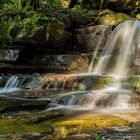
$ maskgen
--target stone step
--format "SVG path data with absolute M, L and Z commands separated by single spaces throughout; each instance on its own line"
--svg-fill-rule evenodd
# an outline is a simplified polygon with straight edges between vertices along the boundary
M 35 89 L 37 84 L 37 86 L 40 85 L 45 89 L 50 90 L 50 89 L 53 90 L 71 91 L 76 91 L 89 90 L 98 89 L 102 88 L 106 86 L 112 82 L 112 78 L 113 77 L 104 75 L 105 76 L 95 75 L 86 73 L 84 74 L 45 74 L 39 77 L 39 80 L 32 81 L 29 86 L 31 89 Z
M 25 57 L 26 55 L 24 57 L 24 59 L 18 58 L 18 59 L 14 61 L 4 60 L 0 60 L 0 73 L 23 73 L 51 73 L 87 73 L 91 62 L 92 60 L 93 55 L 87 54 L 78 54 L 60 55 L 51 55 L 41 54 L 37 54 L 29 58 Z M 129 69 L 129 74 L 136 74 L 140 73 L 140 67 L 137 66 L 135 62 L 134 64 L 133 62 L 129 65 L 131 65 Z M 110 65 L 106 68 L 108 69 L 113 68 L 113 65 L 115 61 L 116 60 L 114 56 L 112 56 Z M 99 54 L 97 54 L 93 63 L 93 69 L 95 66 L 99 59 Z
M 30 65 L 10 65 L 6 64 L 6 66 L 4 63 L 4 65 L 0 67 L 0 74 L 25 74 L 40 73 L 50 73 L 48 72 L 53 73 L 51 72 L 57 73 L 55 72 L 59 73 L 63 73 L 70 72 L 70 71 L 67 67 L 57 66 L 45 66 L 35 65 L 37 66 L 33 65 L 32 66 Z
M 19 78 L 17 79 L 21 81 L 19 86 L 17 87 L 21 89 L 26 89 L 23 91 L 21 91 L 21 94 L 26 93 L 30 95 L 30 93 L 36 95 L 42 94 L 41 95 L 41 96 L 50 93 L 67 92 L 76 91 L 80 91 L 91 90 L 100 89 L 107 86 L 108 85 L 112 82 L 112 77 L 110 76 L 104 76 L 88 74 L 87 73 L 83 74 L 56 74 L 52 73 L 54 74 L 46 74 L 40 75 L 35 74 L 30 76 L 28 75 L 16 75 L 14 76 Z M 6 84 L 10 76 L 1 76 L 0 79 L 0 87 L 3 88 Z M 13 91 L 13 95 L 19 95 L 20 91 L 14 92 L 16 91 Z M 11 92 L 10 95 L 12 95 Z
M 89 64 L 92 58 L 92 56 L 87 54 L 75 55 L 45 55 L 47 54 L 42 55 L 38 54 L 39 55 L 32 56 L 32 58 L 28 59 L 25 57 L 21 60 L 20 58 L 15 61 L 13 61 L 1 60 L 0 73 L 36 73 L 54 73 L 52 72 L 57 73 L 77 73 L 87 72 Z

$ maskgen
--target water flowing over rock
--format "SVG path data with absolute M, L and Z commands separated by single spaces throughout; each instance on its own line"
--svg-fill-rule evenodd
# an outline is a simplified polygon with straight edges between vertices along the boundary
M 113 80 L 112 84 L 111 84 L 100 90 L 95 91 L 95 93 L 97 92 L 101 93 L 102 96 L 97 95 L 97 96 L 91 98 L 96 100 L 91 100 L 89 99 L 90 97 L 83 95 L 82 97 L 82 92 L 79 97 L 79 92 L 69 93 L 73 95 L 71 96 L 58 96 L 55 101 L 52 102 L 61 103 L 65 105 L 81 105 L 86 104 L 83 102 L 86 102 L 92 106 L 93 103 L 94 105 L 97 99 L 98 103 L 100 100 L 101 102 L 102 107 L 105 107 L 105 102 L 106 104 L 110 98 L 112 102 L 111 104 L 108 104 L 112 107 L 114 107 L 114 102 L 116 108 L 129 108 L 130 100 L 130 95 L 131 91 L 129 87 L 130 87 L 128 81 L 126 80 L 128 75 L 128 69 L 133 60 L 129 60 L 134 57 L 136 56 L 135 51 L 138 45 L 137 44 L 137 38 L 139 35 L 139 29 L 140 25 L 139 21 L 133 21 L 129 20 L 117 26 L 115 30 L 112 33 L 107 41 L 106 46 L 97 64 L 97 66 L 95 66 L 95 74 L 103 74 L 112 75 Z M 111 63 L 114 52 L 116 52 L 114 63 L 111 67 L 109 66 Z M 87 88 L 83 87 L 83 91 Z M 104 97 L 104 94 L 109 97 Z M 109 96 L 110 94 L 114 97 Z M 95 106 L 92 108 L 96 108 Z M 104 35 L 103 33 L 102 36 Z M 112 68 L 110 69 L 107 68 Z
M 132 61 L 129 59 L 132 58 L 132 54 L 135 58 L 135 51 L 137 47 L 137 41 L 139 34 L 139 29 L 140 25 L 139 21 L 133 21 L 129 20 L 125 22 L 118 25 L 111 35 L 106 44 L 106 48 L 103 52 L 96 67 L 95 68 L 94 72 L 97 73 L 108 73 L 115 74 L 119 76 L 123 76 L 125 72 L 126 76 L 127 74 L 127 68 L 128 64 L 129 66 Z M 112 56 L 114 51 L 118 49 L 119 50 L 118 54 L 116 58 L 116 61 L 114 61 L 114 65 L 116 66 L 110 66 L 113 68 L 110 70 L 108 70 L 110 64 L 112 60 L 111 56 Z M 113 69 L 114 67 L 114 71 Z
M 40 86 L 39 81 L 38 75 L 34 75 L 36 74 L 32 75 L 19 75 L 5 76 L 1 76 L 0 82 L 1 80 L 2 84 L 0 87 L 0 94 L 10 94 L 14 93 L 16 96 L 16 92 L 19 93 L 26 90 L 26 89 L 30 88 L 30 85 L 31 83 L 33 88 L 35 85 L 36 84 L 33 84 L 36 79 L 38 79 L 38 86 Z

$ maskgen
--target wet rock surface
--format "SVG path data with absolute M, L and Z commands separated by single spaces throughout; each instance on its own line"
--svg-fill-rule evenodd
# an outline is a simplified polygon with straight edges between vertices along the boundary
M 103 50 L 104 47 L 108 37 L 112 31 L 112 26 L 100 25 L 96 26 L 91 26 L 83 28 L 80 28 L 75 30 L 75 42 L 77 43 L 75 43 L 77 51 L 83 51 L 81 52 L 91 53 L 96 50 L 96 48 L 99 44 L 100 46 L 99 50 Z M 99 39 L 102 38 L 102 40 Z
M 18 98 L 14 97 L 2 96 L 4 97 L 0 97 L 0 111 L 1 115 L 3 113 L 13 113 L 11 112 L 15 113 L 19 111 L 31 112 L 34 111 L 32 112 L 39 110 L 37 111 L 45 109 L 48 103 L 50 103 L 50 99 L 49 98 L 43 99 L 34 99 L 22 98 Z
M 20 114 L 5 114 L 1 115 L 0 124 L 4 127 L 1 127 L 0 138 L 7 138 L 7 140 L 9 140 L 15 138 L 21 138 L 26 140 L 35 139 L 47 139 L 45 138 L 52 139 L 69 139 L 74 138 L 74 139 L 78 138 L 78 137 L 82 139 L 93 138 L 97 138 L 97 132 L 98 134 L 98 138 L 103 132 L 110 133 L 107 131 L 113 128 L 108 128 L 109 127 L 113 124 L 118 125 L 127 125 L 127 121 L 124 120 L 114 116 L 102 114 L 94 113 L 94 115 L 90 114 L 86 111 L 78 111 L 63 109 L 59 109 L 55 111 L 48 111 L 30 113 L 20 112 Z M 99 129 L 97 128 L 102 128 L 100 127 L 106 127 L 107 129 Z M 130 129 L 128 129 L 124 127 L 124 129 L 126 129 L 125 132 L 129 130 Z M 123 127 L 119 127 L 122 129 Z M 131 130 L 134 128 L 130 128 Z

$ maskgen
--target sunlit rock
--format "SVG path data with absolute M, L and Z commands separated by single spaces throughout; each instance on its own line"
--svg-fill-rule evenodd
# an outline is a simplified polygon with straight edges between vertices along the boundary
M 64 8 L 68 8 L 69 4 L 70 4 L 71 0 L 59 0 L 62 5 Z
M 127 14 L 121 13 L 114 13 L 110 14 L 107 14 L 98 18 L 100 19 L 98 20 L 99 24 L 112 25 L 116 25 L 124 21 L 129 19 L 129 16 L 125 15 Z

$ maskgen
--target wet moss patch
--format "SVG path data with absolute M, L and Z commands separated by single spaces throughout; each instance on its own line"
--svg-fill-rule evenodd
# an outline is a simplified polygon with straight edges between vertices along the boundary
M 36 116 L 36 120 L 38 116 L 34 115 L 29 115 L 17 116 L 12 116 L 2 117 L 1 115 L 0 124 L 0 135 L 7 134 L 11 134 L 30 133 L 28 132 L 33 133 L 37 132 L 40 133 L 44 132 L 50 134 L 60 137 L 65 137 L 68 135 L 80 133 L 88 133 L 92 131 L 94 131 L 95 128 L 104 128 L 112 126 L 125 125 L 129 124 L 128 123 L 126 120 L 110 115 L 98 114 L 94 114 L 84 115 L 75 117 L 65 118 L 61 117 L 49 119 L 47 119 L 47 113 L 46 116 L 46 120 L 45 120 L 41 122 L 36 122 L 34 121 L 32 122 L 28 120 L 34 120 Z M 37 114 L 40 116 L 41 116 L 41 114 Z

